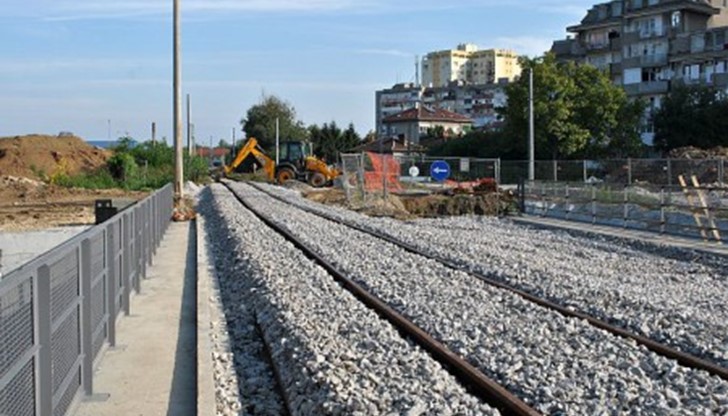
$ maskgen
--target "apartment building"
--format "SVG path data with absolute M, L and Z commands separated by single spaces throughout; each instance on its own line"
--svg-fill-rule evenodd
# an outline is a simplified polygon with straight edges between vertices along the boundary
M 645 119 L 643 139 L 650 146 L 654 137 L 651 120 L 651 116 L 660 106 L 662 99 L 674 85 L 701 83 L 728 90 L 728 0 L 615 0 L 593 6 L 580 24 L 566 28 L 574 36 L 554 43 L 552 51 L 559 60 L 589 63 L 608 72 L 614 83 L 623 87 L 629 96 L 645 98 L 649 106 Z
M 427 107 L 441 109 L 461 115 L 471 120 L 474 128 L 482 128 L 492 126 L 499 120 L 495 108 L 505 106 L 507 99 L 504 88 L 507 83 L 495 84 L 481 84 L 473 85 L 460 81 L 454 81 L 443 87 L 434 88 L 419 86 L 413 83 L 396 84 L 391 88 L 377 91 L 375 97 L 376 134 L 383 135 L 389 134 L 383 121 L 387 118 L 413 108 L 417 108 L 420 104 Z
M 521 70 L 517 60 L 518 56 L 514 51 L 503 49 L 494 49 L 480 50 L 475 44 L 459 44 L 456 49 L 430 52 L 422 60 L 422 76 L 424 85 L 436 88 L 448 86 L 452 81 L 461 81 L 473 84 L 486 84 L 495 83 L 501 80 L 513 81 L 520 74 Z

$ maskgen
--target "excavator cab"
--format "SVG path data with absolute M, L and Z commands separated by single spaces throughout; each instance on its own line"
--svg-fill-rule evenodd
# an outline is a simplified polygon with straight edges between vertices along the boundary
M 284 141 L 280 143 L 278 163 L 265 154 L 255 138 L 249 138 L 238 154 L 235 160 L 229 165 L 224 167 L 225 174 L 229 174 L 235 171 L 248 171 L 252 168 L 254 170 L 262 167 L 269 179 L 282 183 L 288 180 L 297 180 L 306 182 L 315 187 L 320 187 L 331 183 L 340 173 L 336 168 L 329 166 L 322 160 L 312 155 L 312 146 L 310 142 L 296 141 Z

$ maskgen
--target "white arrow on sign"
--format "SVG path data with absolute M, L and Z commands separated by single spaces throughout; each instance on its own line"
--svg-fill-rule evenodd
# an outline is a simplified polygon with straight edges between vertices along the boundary
M 439 168 L 440 167 L 436 167 L 432 169 L 435 174 L 446 173 L 449 171 L 447 169 Z

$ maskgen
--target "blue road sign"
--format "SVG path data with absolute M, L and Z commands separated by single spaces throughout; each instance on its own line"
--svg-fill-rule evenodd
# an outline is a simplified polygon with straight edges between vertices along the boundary
M 445 161 L 441 160 L 437 160 L 431 164 L 430 169 L 430 176 L 436 181 L 441 182 L 449 178 L 451 171 L 449 164 Z

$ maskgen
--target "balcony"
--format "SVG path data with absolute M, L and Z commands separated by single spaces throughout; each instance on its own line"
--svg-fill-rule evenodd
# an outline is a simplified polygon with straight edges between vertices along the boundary
M 622 64 L 623 68 L 646 67 L 651 67 L 664 66 L 668 64 L 667 54 L 656 54 L 652 55 L 645 55 L 623 59 Z
M 643 40 L 650 39 L 665 37 L 667 35 L 667 31 L 664 30 L 660 31 L 644 31 L 626 32 L 622 34 L 622 44 L 627 45 L 637 43 Z
M 669 81 L 650 81 L 634 84 L 628 84 L 623 86 L 626 93 L 630 96 L 640 95 L 663 94 L 667 93 L 669 89 Z

